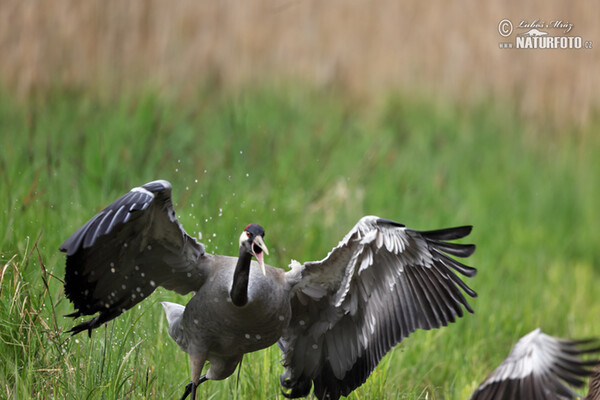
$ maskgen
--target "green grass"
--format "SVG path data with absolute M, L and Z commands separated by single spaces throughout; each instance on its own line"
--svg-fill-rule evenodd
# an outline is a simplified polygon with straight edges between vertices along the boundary
M 64 255 L 57 250 L 62 241 L 91 216 L 132 187 L 159 178 L 171 181 L 179 219 L 190 234 L 201 234 L 209 252 L 235 255 L 239 230 L 252 221 L 267 227 L 268 263 L 285 268 L 291 259 L 306 261 L 323 258 L 363 214 L 373 214 L 393 219 L 420 230 L 467 224 L 476 226 L 469 239 L 479 247 L 469 264 L 479 268 L 479 274 L 468 282 L 480 296 L 471 302 L 476 312 L 445 328 L 430 332 L 418 331 L 392 351 L 351 399 L 465 399 L 506 354 L 517 338 L 539 326 L 550 334 L 568 337 L 586 337 L 600 334 L 600 305 L 596 283 L 600 277 L 600 211 L 600 140 L 596 134 L 600 120 L 579 131 L 543 131 L 518 118 L 512 111 L 493 101 L 470 109 L 393 95 L 378 105 L 365 107 L 332 94 L 294 88 L 264 88 L 228 93 L 204 91 L 185 104 L 146 93 L 108 101 L 95 99 L 80 93 L 53 93 L 20 103 L 0 94 L 0 288 L 0 398 L 21 399 L 151 399 L 178 398 L 189 379 L 188 358 L 169 338 L 160 300 L 186 303 L 188 299 L 162 289 L 134 309 L 95 332 L 91 340 L 83 334 L 73 338 L 65 333 L 74 323 L 62 317 L 73 310 L 63 294 Z M 275 399 L 279 396 L 279 351 L 272 348 L 245 357 L 240 372 L 222 382 L 209 382 L 200 386 L 199 398 Z

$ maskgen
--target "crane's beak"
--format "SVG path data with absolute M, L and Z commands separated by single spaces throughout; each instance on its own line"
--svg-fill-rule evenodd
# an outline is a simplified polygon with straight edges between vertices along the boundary
M 263 240 L 262 236 L 257 235 L 254 239 L 253 244 L 257 246 L 261 249 L 263 250 L 263 251 L 257 254 L 254 250 L 252 252 L 255 257 L 259 263 L 262 272 L 266 277 L 266 271 L 264 261 L 264 254 L 269 254 L 268 250 Z

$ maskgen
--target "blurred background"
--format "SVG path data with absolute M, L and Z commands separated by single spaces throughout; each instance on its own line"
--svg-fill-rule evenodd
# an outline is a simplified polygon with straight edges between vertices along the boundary
M 22 96 L 56 87 L 82 89 L 100 93 L 114 93 L 150 85 L 161 92 L 180 96 L 192 94 L 200 84 L 230 87 L 263 81 L 296 80 L 321 88 L 336 88 L 357 96 L 372 98 L 396 89 L 436 97 L 441 96 L 452 102 L 478 101 L 490 97 L 507 99 L 519 113 L 586 122 L 597 105 L 600 88 L 599 51 L 517 51 L 499 51 L 498 23 L 507 17 L 516 26 L 519 21 L 556 20 L 574 24 L 569 35 L 591 40 L 599 38 L 600 5 L 595 2 L 568 3 L 564 1 L 495 3 L 471 1 L 459 4 L 437 1 L 425 3 L 416 1 L 381 1 L 375 6 L 369 2 L 357 0 L 311 1 L 277 0 L 200 2 L 185 0 L 172 3 L 162 1 L 124 2 L 115 0 L 80 2 L 65 0 L 41 3 L 5 0 L 0 10 L 0 79 L 5 87 Z
M 265 225 L 270 264 L 286 269 L 291 259 L 306 261 L 322 259 L 364 214 L 373 214 L 399 221 L 414 229 L 432 229 L 467 224 L 476 226 L 467 240 L 479 248 L 469 262 L 479 274 L 466 282 L 480 294 L 470 302 L 476 312 L 441 330 L 415 333 L 387 356 L 366 383 L 349 397 L 355 399 L 465 399 L 505 356 L 517 338 L 538 327 L 553 335 L 578 338 L 600 335 L 600 303 L 596 284 L 600 278 L 600 135 L 600 2 L 446 2 L 330 0 L 184 1 L 43 1 L 3 0 L 0 4 L 0 370 L 0 398 L 17 399 L 158 399 L 179 397 L 189 379 L 188 357 L 169 339 L 160 301 L 186 302 L 190 298 L 161 290 L 89 338 L 67 335 L 74 322 L 62 316 L 74 311 L 63 294 L 64 256 L 57 248 L 78 227 L 127 190 L 157 178 L 170 180 L 178 218 L 189 234 L 201 238 L 210 253 L 236 254 L 238 232 L 251 221 Z M 279 399 L 280 357 L 276 348 L 246 356 L 239 377 L 201 385 L 201 398 Z M 593 43 L 592 49 L 500 49 L 499 43 L 515 40 L 521 20 L 572 23 L 569 34 Z M 512 20 L 514 32 L 507 40 L 499 34 L 499 21 Z

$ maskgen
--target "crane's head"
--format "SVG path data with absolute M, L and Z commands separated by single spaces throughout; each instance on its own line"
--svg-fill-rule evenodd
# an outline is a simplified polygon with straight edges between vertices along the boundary
M 240 248 L 244 248 L 249 253 L 257 259 L 261 268 L 263 275 L 266 275 L 264 260 L 264 253 L 269 254 L 266 246 L 264 240 L 265 231 L 263 227 L 257 224 L 248 224 L 240 236 L 239 242 Z

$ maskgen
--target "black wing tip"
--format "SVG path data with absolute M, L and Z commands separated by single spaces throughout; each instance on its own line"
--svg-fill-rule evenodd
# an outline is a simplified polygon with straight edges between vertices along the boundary
M 476 245 L 474 244 L 464 244 L 460 246 L 462 247 L 464 256 L 462 256 L 463 258 L 470 257 L 476 250 Z
M 456 227 L 452 228 L 449 228 L 459 232 L 465 236 L 469 235 L 472 231 L 473 229 L 473 225 L 465 225 Z
M 91 337 L 93 329 L 97 328 L 103 324 L 104 323 L 98 323 L 99 321 L 99 316 L 89 320 L 81 323 L 77 325 L 70 329 L 67 333 L 70 333 L 72 337 L 73 336 L 77 335 L 77 334 L 87 330 L 88 332 L 88 337 Z
M 86 330 L 88 331 L 88 337 L 91 338 L 93 328 L 81 327 L 78 325 L 66 332 L 71 334 L 70 335 L 70 336 L 74 336 Z
M 118 316 L 123 312 L 117 309 L 110 309 L 105 312 L 103 311 L 98 314 L 98 315 L 91 319 L 83 322 L 75 326 L 68 331 L 73 336 L 79 333 L 88 330 L 88 336 L 91 337 L 92 331 L 97 328 L 112 320 Z M 80 313 L 80 315 L 84 315 L 79 311 L 73 314 Z
M 440 241 L 455 240 L 463 238 L 467 236 L 471 233 L 473 229 L 473 225 L 464 225 L 455 227 L 439 229 L 426 231 L 419 231 L 426 239 Z
M 391 225 L 395 227 L 399 227 L 401 228 L 405 227 L 405 225 L 392 220 L 387 219 L 383 218 L 378 218 L 377 221 L 378 224 L 382 224 Z

